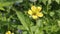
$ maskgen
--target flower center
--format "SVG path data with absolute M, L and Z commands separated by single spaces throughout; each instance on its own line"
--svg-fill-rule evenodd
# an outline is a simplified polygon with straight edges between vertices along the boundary
M 31 14 L 34 15 L 36 15 L 36 13 Z

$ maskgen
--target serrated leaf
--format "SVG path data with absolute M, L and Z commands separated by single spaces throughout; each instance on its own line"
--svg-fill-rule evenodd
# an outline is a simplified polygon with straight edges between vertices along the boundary
M 28 25 L 29 27 L 28 23 L 30 23 L 29 18 L 26 18 L 26 17 L 22 12 L 18 11 L 15 9 L 12 10 L 16 11 L 17 16 L 24 27 L 28 30 L 29 30 Z M 26 21 L 27 20 L 29 21 Z
M 16 13 L 19 19 L 25 28 L 28 30 L 28 26 L 25 20 L 25 17 L 23 13 L 18 11 L 16 11 Z

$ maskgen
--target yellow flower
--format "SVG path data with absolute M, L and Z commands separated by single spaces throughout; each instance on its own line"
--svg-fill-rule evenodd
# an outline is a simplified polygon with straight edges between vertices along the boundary
M 40 12 L 42 8 L 38 6 L 39 7 L 34 6 L 33 5 L 29 11 L 28 9 L 28 14 L 34 19 L 36 19 L 40 17 L 43 17 L 43 13 Z
M 12 34 L 14 34 L 13 32 Z
M 35 15 L 32 15 L 33 20 L 34 19 L 37 19 L 39 17 Z
M 43 13 L 37 13 L 37 16 L 42 17 L 43 15 Z
M 28 12 L 29 15 L 32 15 L 32 11 L 30 9 Z
M 12 31 L 7 31 L 6 34 L 15 34 L 10 32 Z
M 32 5 L 31 9 L 33 12 L 38 8 L 34 6 L 33 7 Z
M 41 11 L 43 9 L 41 7 L 37 7 L 37 11 Z

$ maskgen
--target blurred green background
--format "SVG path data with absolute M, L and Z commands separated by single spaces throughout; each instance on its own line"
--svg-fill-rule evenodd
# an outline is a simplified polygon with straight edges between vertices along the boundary
M 0 0 L 0 34 L 5 34 L 6 31 L 10 31 L 15 33 L 13 34 L 60 34 L 60 0 Z M 31 7 L 31 5 L 40 6 L 42 7 L 42 13 L 45 15 L 43 17 L 36 20 L 33 19 L 29 17 L 30 16 L 26 13 L 24 12 L 27 12 Z

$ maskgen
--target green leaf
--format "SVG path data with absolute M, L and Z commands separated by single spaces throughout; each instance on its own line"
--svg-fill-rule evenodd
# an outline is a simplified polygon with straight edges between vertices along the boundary
M 31 26 L 30 28 L 33 33 L 37 28 L 37 26 Z
M 43 0 L 38 0 L 39 2 L 39 3 Z
M 24 31 L 23 34 L 27 34 L 27 31 Z
M 40 19 L 36 21 L 36 26 L 41 27 L 43 27 L 43 24 L 42 19 Z
M 23 2 L 23 0 L 19 0 L 16 2 L 21 2 L 19 3 Z
M 42 0 L 42 1 L 46 6 L 46 1 L 48 0 Z
M 51 32 L 56 32 L 60 29 L 56 26 L 58 25 L 53 25 L 51 28 Z
M 44 34 L 44 33 L 41 29 L 40 31 L 38 27 L 35 32 L 35 34 Z
M 4 2 L 6 3 L 0 2 L 0 7 L 7 6 L 12 6 L 10 5 L 14 2 Z
M 48 1 L 48 4 L 51 4 L 51 0 L 43 0 L 39 0 L 40 3 L 42 1 L 46 6 L 46 2 Z
M 52 1 L 50 0 L 48 0 L 48 4 L 50 5 Z
M 23 0 L 7 0 L 9 1 L 5 0 L 0 0 L 0 7 L 6 6 L 10 6 L 15 2 L 23 2 Z
M 54 0 L 59 4 L 60 2 L 60 0 Z
M 24 27 L 28 30 L 29 30 L 28 27 L 27 23 L 26 23 L 24 14 L 22 12 L 18 11 L 16 11 L 17 16 L 21 22 Z
M 26 30 L 22 25 L 18 25 L 17 28 L 18 29 L 22 30 Z
M 24 27 L 28 30 L 30 29 L 27 27 L 29 27 L 31 22 L 29 18 L 21 12 L 16 10 L 17 9 L 12 9 L 16 11 L 17 16 L 21 22 Z
M 2 7 L 0 7 L 0 10 L 6 10 Z
M 29 17 L 25 15 L 25 20 L 28 25 L 28 26 L 32 26 L 33 24 L 33 23 L 29 18 Z
M 51 17 L 54 16 L 55 12 L 50 12 L 50 15 Z
M 57 20 L 58 24 L 59 28 L 60 26 L 60 20 Z

